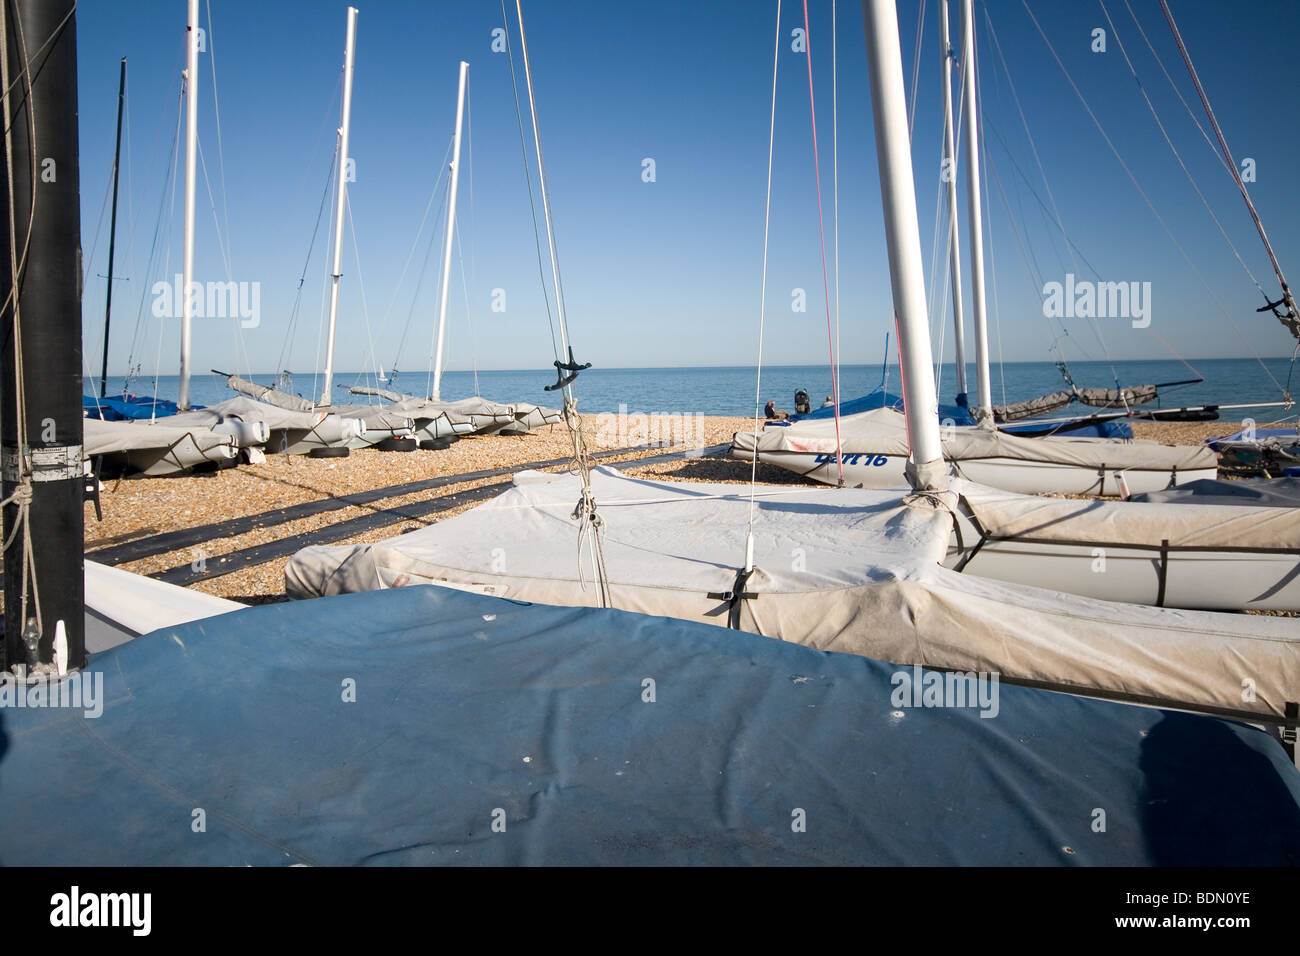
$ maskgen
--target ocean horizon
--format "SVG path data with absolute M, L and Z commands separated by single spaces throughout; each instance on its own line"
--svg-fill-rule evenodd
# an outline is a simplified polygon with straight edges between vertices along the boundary
M 1176 360 L 1137 360 L 1070 363 L 1069 370 L 1077 386 L 1107 387 L 1173 383 L 1204 377 L 1204 382 L 1162 388 L 1158 399 L 1143 408 L 1173 408 L 1203 405 L 1237 405 L 1245 407 L 1222 410 L 1221 420 L 1236 422 L 1248 417 L 1259 423 L 1297 419 L 1296 411 L 1268 405 L 1282 400 L 1283 390 L 1295 388 L 1289 357 L 1262 359 L 1201 359 L 1190 366 Z M 619 412 L 622 405 L 627 412 L 747 417 L 755 412 L 756 369 L 751 365 L 624 368 L 592 368 L 581 373 L 575 386 L 580 409 L 589 413 Z M 555 381 L 555 369 L 538 368 L 521 370 L 446 371 L 442 377 L 442 397 L 448 400 L 477 395 L 500 402 L 525 402 L 557 408 L 558 394 L 544 389 Z M 774 400 L 778 408 L 793 411 L 795 391 L 805 389 L 816 407 L 833 393 L 829 365 L 772 366 L 763 367 L 758 405 Z M 1007 362 L 993 369 L 991 385 L 994 404 L 1014 402 L 1069 387 L 1053 362 Z M 376 401 L 348 392 L 349 386 L 370 386 L 421 395 L 430 393 L 432 378 L 428 372 L 391 372 L 387 383 L 378 383 L 372 373 L 336 372 L 334 404 Z M 898 365 L 845 365 L 839 369 L 842 400 L 867 394 L 883 384 L 889 391 L 901 392 Z M 108 377 L 108 394 L 154 394 L 174 401 L 178 393 L 179 377 L 169 376 Z M 222 375 L 192 375 L 190 396 L 194 404 L 211 405 L 233 396 Z M 318 400 L 322 377 L 312 374 L 293 375 L 286 391 Z M 955 398 L 955 366 L 947 362 L 938 373 L 939 401 L 950 402 Z M 264 385 L 276 385 L 275 373 L 244 375 Z M 1060 414 L 1085 414 L 1093 410 L 1075 404 Z M 968 366 L 968 392 L 975 392 L 974 369 Z M 87 380 L 86 395 L 98 389 L 98 378 Z

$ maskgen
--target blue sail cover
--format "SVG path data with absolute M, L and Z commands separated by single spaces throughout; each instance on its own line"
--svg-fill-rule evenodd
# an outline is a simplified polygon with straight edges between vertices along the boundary
M 134 396 L 104 397 L 83 396 L 83 408 L 88 416 L 112 421 L 148 419 L 173 415 L 178 412 L 178 407 L 174 401 L 146 396 Z M 204 406 L 196 406 L 192 409 L 200 409 Z
M 1300 774 L 1269 735 L 1240 723 L 1000 685 L 996 717 L 970 707 L 930 708 L 892 700 L 894 674 L 914 672 L 860 657 L 833 654 L 711 626 L 616 611 L 537 606 L 433 587 L 412 587 L 252 608 L 150 634 L 94 657 L 90 671 L 104 673 L 104 713 L 97 720 L 68 709 L 0 709 L 4 749 L 0 764 L 0 861 L 11 865 L 570 864 L 1300 864 Z
M 1097 437 L 1131 439 L 1134 433 L 1127 423 L 1112 421 L 1095 422 L 1067 427 L 1078 419 L 1062 419 L 1060 434 L 1068 434 L 1073 437 Z M 866 396 L 842 402 L 840 412 L 841 416 L 887 407 L 902 410 L 904 406 L 903 398 L 878 388 Z M 966 406 L 940 404 L 938 414 L 941 422 L 948 421 L 959 426 L 976 425 L 976 420 Z M 999 426 L 999 430 L 1013 434 L 1044 433 L 1042 424 L 1005 424 Z M 806 419 L 828 419 L 834 417 L 834 406 L 824 406 L 804 415 L 791 415 L 790 422 Z

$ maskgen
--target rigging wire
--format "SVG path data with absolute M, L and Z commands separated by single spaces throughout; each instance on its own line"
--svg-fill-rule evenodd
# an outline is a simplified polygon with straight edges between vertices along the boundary
M 1300 323 L 1295 302 L 1284 276 L 1278 260 L 1221 129 L 1173 16 L 1166 0 L 1160 0 L 1161 7 L 1220 147 L 1225 161 L 1240 192 L 1269 258 L 1282 291 L 1282 299 L 1270 305 L 1274 314 L 1292 333 L 1296 338 L 1300 340 Z M 1285 316 L 1276 310 L 1279 305 L 1285 305 L 1287 311 Z
M 836 438 L 836 455 L 839 485 L 843 486 L 843 456 L 840 431 L 840 398 L 838 377 L 835 372 L 835 353 L 831 317 L 831 309 L 824 230 L 815 107 L 813 92 L 812 58 L 807 0 L 803 0 L 803 8 L 805 32 L 805 53 L 809 86 L 810 110 L 819 223 L 819 233 L 827 325 L 828 343 L 831 353 L 832 391 Z
M 1166 221 L 1160 214 L 1122 156 L 1065 66 L 1025 0 L 1020 0 L 1038 32 L 1088 115 L 1135 188 L 1185 261 L 1243 341 L 1247 340 L 1222 301 L 1195 264 Z M 1247 345 L 1263 370 L 1289 401 L 1290 395 L 1247 341 Z
M 582 481 L 582 495 L 571 517 L 579 521 L 578 544 L 580 581 L 585 587 L 585 578 L 582 574 L 582 555 L 586 547 L 598 585 L 602 607 L 612 607 L 612 602 L 601 538 L 602 517 L 598 514 L 591 486 L 589 456 L 573 385 L 578 370 L 573 368 L 567 382 L 562 374 L 561 358 L 557 357 L 554 363 L 560 376 L 557 384 L 564 398 L 563 415 L 569 431 L 576 465 Z M 556 301 L 556 317 L 561 345 L 573 363 L 571 341 L 567 325 L 564 295 L 543 153 L 540 138 L 539 123 L 522 12 L 521 0 L 516 0 L 516 11 L 520 35 L 520 44 L 529 103 L 539 182 L 554 284 L 553 290 Z
M 752 457 L 745 566 L 745 572 L 751 571 L 753 566 L 756 472 L 758 457 L 759 425 L 758 415 L 762 403 L 761 398 L 763 343 L 765 327 L 766 295 L 774 148 L 777 82 L 781 36 L 781 0 L 777 0 L 777 15 L 776 38 L 774 45 L 772 90 L 768 161 L 760 293 L 760 307 L 753 431 L 754 452 Z

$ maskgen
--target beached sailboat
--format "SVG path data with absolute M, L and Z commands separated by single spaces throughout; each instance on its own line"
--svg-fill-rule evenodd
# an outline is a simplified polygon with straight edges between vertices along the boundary
M 462 60 L 458 66 L 457 106 L 451 152 L 447 219 L 445 229 L 435 346 L 431 369 L 431 391 L 427 397 L 396 392 L 388 388 L 357 385 L 349 389 L 352 394 L 382 398 L 394 407 L 412 415 L 416 437 L 422 447 L 440 447 L 446 442 L 467 434 L 524 434 L 536 428 L 558 423 L 562 417 L 560 411 L 526 403 L 499 403 L 475 396 L 455 401 L 443 401 L 441 393 L 448 307 L 455 235 L 462 135 L 469 64 Z M 380 368 L 379 384 L 386 383 Z
M 929 341 L 894 9 L 891 0 L 868 1 L 871 83 L 894 302 L 902 339 L 909 457 L 904 470 L 914 494 L 851 488 L 830 492 L 691 483 L 686 485 L 631 479 L 600 469 L 583 478 L 524 473 L 500 498 L 435 525 L 377 544 L 303 549 L 286 567 L 286 591 L 303 597 L 431 583 L 518 600 L 561 605 L 610 606 L 747 630 L 813 647 L 944 669 L 997 671 L 1004 679 L 1081 693 L 1243 716 L 1290 726 L 1300 688 L 1300 636 L 1286 619 L 1176 610 L 1099 600 L 1034 586 L 1032 575 L 1004 583 L 944 567 L 964 494 L 988 495 L 949 478 L 928 374 Z M 570 524 L 574 497 L 601 501 L 599 561 L 573 563 Z M 1273 679 L 1270 705 L 1256 696 L 1242 709 L 1240 666 Z M 1138 534 L 1138 511 L 1118 514 L 1128 535 Z
M 997 675 L 948 675 L 814 650 L 704 625 L 608 609 L 539 607 L 436 587 L 235 610 L 199 595 L 156 631 L 120 642 L 30 685 L 3 680 L 6 790 L 12 806 L 0 820 L 0 857 L 18 865 L 665 864 L 1294 864 L 1300 857 L 1300 774 L 1266 733 L 1241 723 L 997 684 Z M 66 22 L 52 53 L 66 72 L 75 71 L 73 5 L 19 0 L 29 36 Z M 144 602 L 175 600 L 174 589 L 87 569 L 86 586 L 103 583 Z M 893 0 L 868 0 L 868 38 L 890 36 L 902 102 Z M 70 590 L 41 591 L 48 619 L 81 611 Z M 1096 840 L 1088 808 L 1100 791 L 1118 839 Z M 19 583 L 7 575 L 5 609 L 12 628 Z M 919 478 L 940 474 L 934 441 Z M 806 830 L 791 826 L 791 807 L 819 822 Z M 194 839 L 193 807 L 204 808 L 204 837 Z M 51 389 L 22 400 L 49 406 Z M 75 137 L 75 107 L 60 111 Z M 26 288 L 23 314 L 40 310 Z M 19 647 L 10 629 L 5 651 Z

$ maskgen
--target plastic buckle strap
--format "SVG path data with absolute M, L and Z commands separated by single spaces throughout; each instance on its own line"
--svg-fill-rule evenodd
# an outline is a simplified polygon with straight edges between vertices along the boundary
M 758 593 L 745 591 L 745 585 L 755 569 L 743 569 L 738 569 L 736 578 L 732 591 L 720 592 L 711 592 L 707 594 L 708 599 L 725 601 L 729 609 L 728 628 L 740 630 L 740 616 L 741 602 L 746 599 L 755 600 L 759 597 Z

